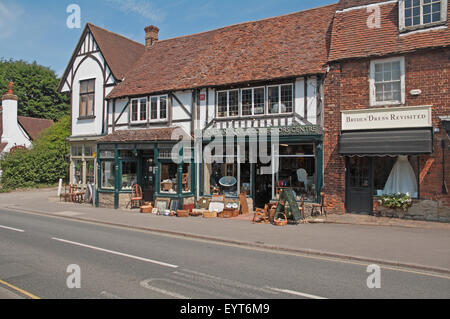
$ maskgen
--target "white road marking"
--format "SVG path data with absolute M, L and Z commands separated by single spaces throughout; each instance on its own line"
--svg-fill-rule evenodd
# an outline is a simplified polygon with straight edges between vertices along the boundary
M 281 289 L 268 287 L 268 288 L 273 290 L 276 291 L 288 294 L 299 296 L 311 299 L 328 299 L 328 298 L 317 296 L 309 294 L 299 292 L 285 289 Z
M 9 230 L 18 232 L 22 232 L 22 233 L 26 231 L 18 229 L 5 226 L 0 225 L 0 228 Z
M 57 238 L 51 238 L 54 240 L 65 243 L 74 245 L 91 249 L 108 253 L 120 256 L 126 257 L 137 260 L 155 264 L 171 268 L 179 268 L 179 266 L 174 265 L 162 262 L 149 259 L 141 257 L 131 255 L 118 252 L 101 248 L 84 244 L 66 240 Z
M 141 286 L 145 288 L 168 296 L 173 298 L 180 299 L 191 299 L 187 297 L 177 293 L 171 292 L 167 290 L 151 286 L 150 284 L 154 279 L 148 279 L 150 280 L 145 280 L 140 283 Z

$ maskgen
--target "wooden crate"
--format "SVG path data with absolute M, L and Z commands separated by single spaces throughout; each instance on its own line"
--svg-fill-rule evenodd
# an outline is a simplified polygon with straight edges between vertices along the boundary
M 206 213 L 206 210 L 203 214 L 203 218 L 217 218 L 218 216 L 217 212 L 211 212 L 207 211 Z
M 145 205 L 147 206 L 142 206 L 140 209 L 141 213 L 144 214 L 151 214 L 153 210 L 153 207 L 150 205 Z
M 189 211 L 185 210 L 178 210 L 177 213 L 177 217 L 189 217 L 190 215 Z

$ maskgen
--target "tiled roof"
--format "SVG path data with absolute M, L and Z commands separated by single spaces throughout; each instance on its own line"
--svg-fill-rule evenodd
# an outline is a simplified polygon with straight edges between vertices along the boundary
M 447 22 L 447 28 L 438 28 L 434 30 L 431 29 L 424 32 L 417 32 L 399 33 L 399 14 L 398 3 L 388 3 L 380 5 L 381 19 L 381 28 L 369 28 L 367 22 L 370 16 L 374 12 L 367 12 L 367 8 L 356 9 L 344 12 L 337 13 L 334 19 L 329 60 L 332 61 L 344 59 L 374 56 L 380 56 L 408 52 L 424 48 L 443 47 L 450 46 L 450 38 L 449 19 Z
M 338 4 L 338 10 L 343 10 L 355 7 L 367 5 L 376 3 L 380 2 L 384 2 L 387 0 L 340 0 Z
M 35 118 L 28 117 L 18 116 L 18 121 L 19 123 L 30 137 L 34 141 L 42 131 L 48 128 L 54 124 L 55 123 L 51 120 Z
M 329 5 L 322 7 L 258 21 L 239 24 L 207 32 L 160 41 L 146 51 L 133 68 L 126 76 L 125 81 L 113 89 L 107 98 L 112 98 L 210 86 L 224 85 L 291 77 L 302 75 L 325 73 L 323 67 L 327 60 L 328 44 L 327 37 L 337 5 Z
M 178 141 L 180 136 L 183 136 L 184 138 L 191 139 L 191 138 L 182 128 L 176 127 L 170 128 L 158 128 L 150 129 L 128 130 L 121 130 L 114 133 L 106 136 L 100 139 L 97 143 L 123 143 L 136 142 L 161 141 Z
M 99 27 L 88 22 L 88 26 L 103 55 L 115 78 L 119 80 L 122 80 L 127 72 L 131 69 L 138 59 L 141 57 L 145 50 L 145 46 L 122 36 Z

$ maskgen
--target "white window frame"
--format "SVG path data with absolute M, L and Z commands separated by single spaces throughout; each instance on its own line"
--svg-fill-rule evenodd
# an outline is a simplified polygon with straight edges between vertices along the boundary
M 135 98 L 131 100 L 130 105 L 130 123 L 133 124 L 138 124 L 147 123 L 148 118 L 149 116 L 148 107 L 147 107 L 149 103 L 148 104 L 148 99 L 147 97 L 144 97 L 140 98 Z M 146 110 L 146 120 L 140 120 L 140 116 L 142 107 L 141 101 L 144 100 L 146 101 L 145 106 Z M 137 112 L 138 120 L 134 121 L 133 120 L 133 102 L 136 101 L 137 101 Z
M 421 4 L 420 5 L 420 24 L 411 26 L 405 26 L 405 0 L 399 0 L 399 27 L 400 31 L 406 31 L 432 27 L 439 25 L 445 24 L 447 20 L 448 0 L 441 0 L 441 17 L 440 21 L 423 24 L 423 6 L 424 5 L 423 0 L 420 0 Z
M 244 117 L 261 116 L 265 115 L 267 107 L 266 106 L 267 95 L 266 90 L 264 86 L 260 86 L 258 87 L 242 88 L 240 91 L 240 115 Z M 255 89 L 263 89 L 264 93 L 264 109 L 263 113 L 259 114 L 255 114 L 254 109 L 255 111 Z M 251 114 L 247 115 L 243 115 L 243 99 L 242 95 L 244 90 L 251 90 L 252 98 L 251 110 Z
M 239 89 L 233 89 L 231 90 L 225 90 L 217 91 L 216 94 L 217 105 L 216 112 L 216 117 L 221 119 L 229 117 L 237 117 L 241 115 L 241 107 L 240 94 L 241 94 Z M 230 92 L 238 92 L 238 115 L 235 115 L 231 116 L 230 113 Z M 226 115 L 224 116 L 219 116 L 219 94 L 222 93 L 226 93 L 227 95 Z
M 156 96 L 150 96 L 148 99 L 148 119 L 150 123 L 152 122 L 167 121 L 169 112 L 169 102 L 168 95 L 160 95 Z M 152 98 L 157 98 L 157 118 L 155 119 L 152 118 L 152 114 L 151 103 Z M 166 116 L 165 118 L 161 118 L 161 98 L 165 98 L 166 100 Z
M 392 58 L 372 60 L 370 63 L 370 73 L 369 77 L 370 89 L 370 105 L 373 106 L 400 105 L 403 104 L 404 106 L 406 99 L 406 93 L 405 70 L 405 57 L 394 57 Z M 382 63 L 397 62 L 400 61 L 400 79 L 401 83 L 400 87 L 401 91 L 401 97 L 400 101 L 377 101 L 376 98 L 375 73 L 375 64 Z
M 291 83 L 286 83 L 284 84 L 267 86 L 266 98 L 267 110 L 267 114 L 270 115 L 291 114 L 295 112 L 295 98 L 294 85 Z M 281 98 L 282 100 L 281 91 L 282 93 L 281 88 L 283 86 L 289 86 L 291 87 L 292 99 L 292 111 L 290 112 L 282 112 L 280 106 L 278 112 L 279 113 L 272 113 L 270 112 L 269 89 L 272 88 L 277 87 L 279 96 L 278 101 L 279 105 L 281 106 Z

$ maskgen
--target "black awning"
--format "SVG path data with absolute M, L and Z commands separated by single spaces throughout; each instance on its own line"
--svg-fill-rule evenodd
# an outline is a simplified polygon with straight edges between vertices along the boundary
M 380 131 L 342 132 L 339 143 L 339 154 L 345 156 L 367 156 L 406 155 L 433 154 L 433 135 L 431 129 L 410 129 L 408 130 L 388 130 Z

